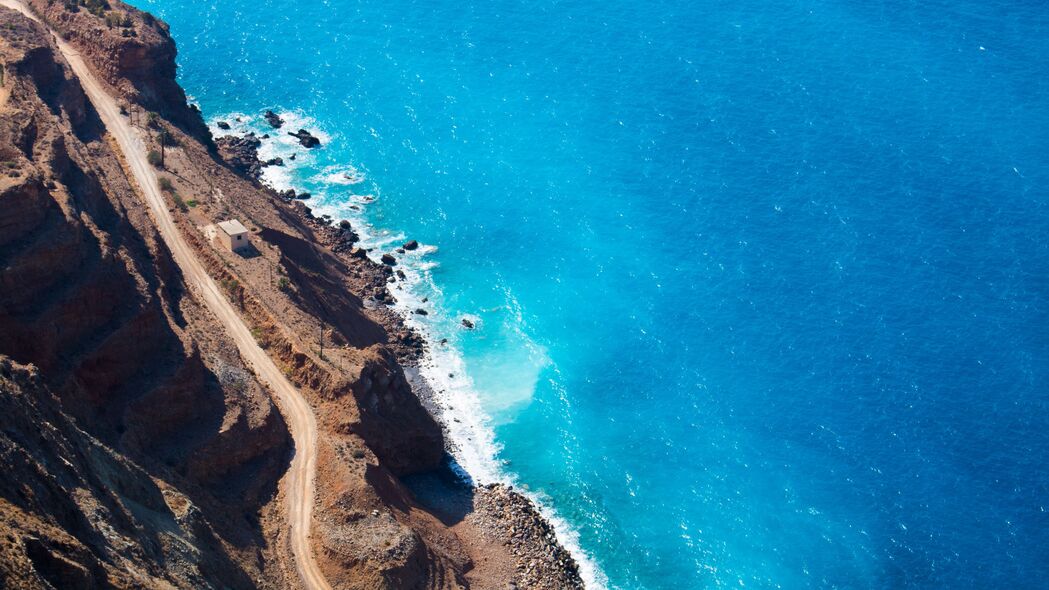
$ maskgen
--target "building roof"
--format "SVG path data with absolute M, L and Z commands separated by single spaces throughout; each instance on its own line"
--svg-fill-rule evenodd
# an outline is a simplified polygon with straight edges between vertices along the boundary
M 248 231 L 242 223 L 235 219 L 217 223 L 219 228 L 227 234 L 231 236 L 244 233 Z

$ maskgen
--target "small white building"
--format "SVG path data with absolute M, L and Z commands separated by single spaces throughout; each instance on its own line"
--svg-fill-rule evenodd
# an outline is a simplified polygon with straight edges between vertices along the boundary
M 236 219 L 226 221 L 220 222 L 217 225 L 220 231 L 216 232 L 216 237 L 222 245 L 232 252 L 241 252 L 250 249 L 250 242 L 248 236 L 248 230 Z

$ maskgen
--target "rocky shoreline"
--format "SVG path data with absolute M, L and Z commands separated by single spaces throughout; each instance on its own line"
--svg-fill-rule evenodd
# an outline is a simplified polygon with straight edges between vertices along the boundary
M 532 500 L 510 486 L 502 484 L 486 484 L 473 487 L 473 513 L 471 517 L 486 534 L 506 547 L 514 559 L 513 575 L 507 586 L 512 589 L 583 589 L 584 585 L 577 561 L 558 541 L 553 527 Z M 353 263 L 361 272 L 360 292 L 354 293 L 371 304 L 372 317 L 382 325 L 390 339 L 389 345 L 409 375 L 418 375 L 417 368 L 431 344 L 390 307 L 395 301 L 388 286 L 397 281 L 396 259 L 387 252 L 381 262 L 372 261 L 369 252 L 357 246 L 359 238 L 348 220 L 336 221 L 328 215 L 316 216 L 310 207 L 297 198 L 296 190 L 280 191 L 266 185 L 263 189 L 287 203 L 303 223 L 311 227 L 319 244 Z M 253 151 L 234 154 L 227 164 L 256 181 L 260 178 L 245 171 L 260 170 L 264 163 L 259 160 L 256 146 Z M 447 433 L 447 428 L 438 418 L 430 385 L 420 376 L 408 378 L 415 394 Z M 246 141 L 254 144 L 258 137 L 250 131 L 242 137 L 226 136 L 219 139 L 218 144 Z M 407 240 L 400 250 L 414 250 L 419 247 L 418 240 Z M 262 116 L 269 122 L 278 117 L 271 110 Z M 471 330 L 474 325 L 464 318 L 464 327 Z M 245 157 L 255 158 L 245 165 Z

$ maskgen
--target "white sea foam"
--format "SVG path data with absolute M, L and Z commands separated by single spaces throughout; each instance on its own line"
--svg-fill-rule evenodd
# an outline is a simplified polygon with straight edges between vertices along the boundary
M 478 484 L 497 483 L 512 485 L 530 498 L 553 527 L 558 539 L 577 561 L 587 588 L 607 588 L 607 579 L 590 555 L 580 545 L 578 532 L 556 512 L 549 497 L 522 488 L 515 474 L 507 470 L 499 455 L 502 447 L 496 439 L 492 419 L 484 407 L 461 348 L 460 337 L 464 332 L 460 322 L 463 316 L 474 323 L 475 329 L 483 329 L 484 316 L 471 314 L 452 316 L 446 310 L 442 288 L 433 278 L 433 270 L 440 264 L 431 256 L 439 250 L 435 245 L 421 244 L 417 250 L 398 254 L 398 268 L 406 277 L 389 286 L 396 302 L 391 308 L 430 343 L 417 371 L 433 393 L 438 418 L 446 429 L 449 451 L 463 470 Z M 316 213 L 349 220 L 360 237 L 362 247 L 373 250 L 369 255 L 375 260 L 402 244 L 407 238 L 403 233 L 375 227 L 369 221 L 368 206 L 379 198 L 379 188 L 371 185 L 368 193 L 348 193 L 346 187 L 364 184 L 365 175 L 352 166 L 329 167 L 310 173 L 316 166 L 316 156 L 299 145 L 297 139 L 288 135 L 287 130 L 307 129 L 327 145 L 331 138 L 309 117 L 297 112 L 278 112 L 286 123 L 281 130 L 272 129 L 261 116 L 234 113 L 212 119 L 209 124 L 216 136 L 254 132 L 259 136 L 269 133 L 272 137 L 262 140 L 258 156 L 263 160 L 281 156 L 285 163 L 283 167 L 271 166 L 263 169 L 262 181 L 278 190 L 301 189 L 304 179 L 318 187 L 310 204 Z M 507 303 L 516 318 L 515 330 L 530 349 L 531 355 L 545 358 L 545 352 L 526 337 L 521 327 L 524 321 L 519 306 L 511 293 L 505 292 Z M 219 130 L 215 124 L 221 120 L 230 123 L 230 131 Z M 428 315 L 415 314 L 416 309 L 427 309 Z
M 344 166 L 331 166 L 327 167 L 319 174 L 314 176 L 312 180 L 316 182 L 323 182 L 335 185 L 354 185 L 362 183 L 367 178 L 364 174 L 352 165 Z

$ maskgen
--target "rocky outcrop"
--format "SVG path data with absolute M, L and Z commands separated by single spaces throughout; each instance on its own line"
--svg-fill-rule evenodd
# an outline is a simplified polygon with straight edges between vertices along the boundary
M 263 165 L 258 158 L 258 151 L 262 141 L 251 132 L 242 137 L 233 135 L 223 136 L 215 140 L 219 156 L 234 170 L 250 179 L 258 179 L 261 174 Z
M 184 91 L 176 81 L 176 48 L 165 23 L 118 0 L 108 0 L 84 6 L 82 2 L 62 2 L 51 0 L 26 0 L 30 8 L 79 51 L 99 76 L 129 101 L 148 111 L 155 111 L 197 139 L 208 142 L 210 135 L 197 110 L 189 105 Z
M 320 146 L 320 140 L 305 129 L 299 129 L 296 133 L 289 132 L 288 135 L 297 138 L 302 146 L 311 149 Z
M 282 127 L 284 123 L 283 119 L 271 110 L 267 110 L 264 114 L 264 117 L 266 120 L 273 128 L 278 129 Z

